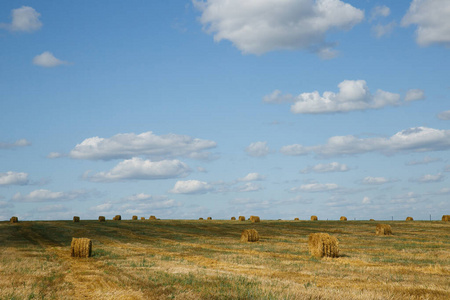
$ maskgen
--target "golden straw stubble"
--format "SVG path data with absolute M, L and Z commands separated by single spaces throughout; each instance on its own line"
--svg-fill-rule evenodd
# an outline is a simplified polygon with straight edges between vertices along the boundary
M 242 231 L 240 241 L 243 242 L 255 242 L 259 241 L 259 236 L 258 232 L 254 229 L 246 229 Z
M 74 257 L 80 257 L 84 258 L 91 257 L 92 251 L 92 243 L 91 239 L 85 238 L 72 238 L 71 247 L 71 256 Z
M 390 225 L 386 224 L 377 224 L 376 229 L 376 235 L 392 235 L 392 230 Z
M 308 245 L 311 255 L 319 258 L 324 257 L 339 257 L 339 243 L 336 237 L 331 236 L 326 233 L 313 233 L 309 235 L 308 241 Z

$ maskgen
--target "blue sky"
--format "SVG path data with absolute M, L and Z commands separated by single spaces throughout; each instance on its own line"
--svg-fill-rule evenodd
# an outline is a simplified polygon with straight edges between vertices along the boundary
M 1 1 L 0 9 L 0 220 L 8 220 L 13 214 L 23 220 L 71 219 L 75 215 L 88 219 L 119 214 L 126 219 L 133 215 L 193 219 L 210 216 L 218 220 L 240 215 L 258 215 L 263 219 L 307 219 L 313 214 L 322 219 L 337 219 L 342 215 L 352 219 L 403 219 L 410 215 L 416 219 L 439 218 L 450 211 L 450 114 L 449 95 L 450 2 L 442 0 L 396 1 L 280 0 L 240 1 L 209 0 L 194 1 Z

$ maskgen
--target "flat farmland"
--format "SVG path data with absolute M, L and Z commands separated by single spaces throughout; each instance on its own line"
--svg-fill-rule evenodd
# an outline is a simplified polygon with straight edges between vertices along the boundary
M 383 221 L 262 221 L 258 224 L 247 221 L 212 220 L 128 220 L 99 222 L 95 220 L 81 220 L 78 224 L 71 221 L 27 221 L 16 223 L 0 222 L 0 299 L 450 299 L 450 222 L 432 221 Z M 311 256 L 308 250 L 308 235 L 317 232 L 324 232 L 336 237 L 339 241 L 340 257 L 319 259 Z M 92 258 L 72 258 L 70 248 L 72 237 L 86 237 L 93 241 Z M 261 240 L 253 243 L 240 243 L 240 234 L 245 229 L 257 229 Z M 392 225 L 393 236 L 375 236 L 375 226 L 380 223 Z

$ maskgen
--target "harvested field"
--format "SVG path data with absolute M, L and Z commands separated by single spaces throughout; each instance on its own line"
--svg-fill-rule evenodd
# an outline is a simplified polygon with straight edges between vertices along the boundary
M 200 222 L 196 220 L 161 220 L 157 222 L 113 221 L 84 220 L 80 224 L 70 221 L 0 222 L 0 299 L 251 299 L 448 299 L 450 295 L 450 223 L 441 221 L 379 222 L 391 225 L 396 234 L 388 238 L 374 235 L 374 222 L 366 221 L 341 222 L 337 221 L 265 221 L 261 223 L 254 223 L 219 220 Z M 311 258 L 308 248 L 308 235 L 320 232 L 329 234 L 339 239 L 339 258 Z M 84 237 L 93 240 L 92 258 L 71 258 L 71 237 Z M 240 243 L 241 232 L 250 227 L 258 231 L 260 238 L 257 243 Z

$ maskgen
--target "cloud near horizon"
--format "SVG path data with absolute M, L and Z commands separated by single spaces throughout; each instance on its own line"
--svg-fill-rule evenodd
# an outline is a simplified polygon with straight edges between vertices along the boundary
M 19 192 L 15 194 L 12 198 L 12 202 L 43 202 L 64 201 L 68 201 L 83 198 L 87 196 L 89 192 L 85 190 L 77 190 L 66 192 L 53 192 L 49 190 L 44 189 L 40 189 L 31 192 L 27 195 L 23 195 Z
M 325 37 L 329 31 L 342 30 L 349 30 L 364 19 L 364 12 L 340 0 L 319 0 L 315 1 L 305 0 L 288 1 L 266 0 L 244 2 L 237 0 L 209 0 L 203 1 L 193 0 L 194 6 L 202 13 L 199 19 L 207 33 L 214 35 L 214 41 L 228 40 L 244 54 L 254 54 L 258 55 L 275 50 L 305 50 L 313 52 L 326 59 L 336 56 L 335 50 L 331 47 L 332 43 L 326 42 Z

